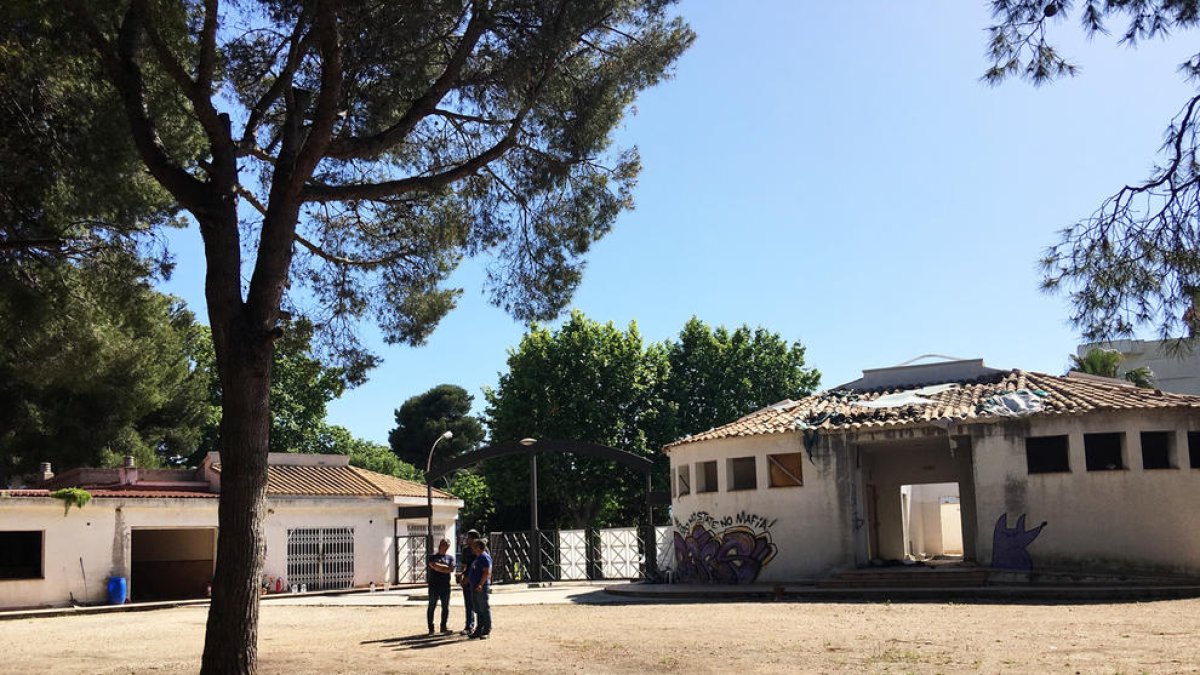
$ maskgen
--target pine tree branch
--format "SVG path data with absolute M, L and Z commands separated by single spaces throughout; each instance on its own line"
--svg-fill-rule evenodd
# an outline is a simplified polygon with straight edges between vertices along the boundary
M 487 29 L 487 14 L 484 0 L 472 0 L 472 15 L 462 37 L 446 67 L 425 93 L 418 97 L 396 123 L 387 129 L 371 136 L 342 138 L 334 142 L 329 149 L 328 156 L 335 159 L 358 159 L 375 157 L 402 142 L 421 120 L 433 113 L 446 94 L 455 86 L 470 55 Z

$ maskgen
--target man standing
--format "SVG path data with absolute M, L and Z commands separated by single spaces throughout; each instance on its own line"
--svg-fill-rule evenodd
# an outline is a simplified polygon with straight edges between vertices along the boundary
M 471 635 L 475 626 L 475 615 L 473 601 L 473 589 L 469 581 L 469 575 L 471 566 L 475 559 L 474 543 L 479 537 L 479 531 L 470 528 L 466 534 L 466 544 L 461 556 L 462 568 L 459 579 L 462 591 L 465 608 L 465 628 L 462 632 L 463 635 Z
M 473 639 L 487 639 L 491 631 L 492 624 L 489 599 L 490 581 L 492 570 L 492 559 L 487 550 L 487 542 L 483 539 L 478 539 L 473 542 L 473 546 L 476 557 L 471 565 L 468 577 L 473 591 L 473 600 L 475 612 L 478 619 L 476 629 L 469 637 Z
M 444 538 L 439 541 L 438 553 L 427 556 L 427 577 L 428 599 L 427 617 L 428 631 L 430 635 L 434 635 L 434 616 L 437 603 L 441 602 L 441 617 L 440 625 L 442 634 L 451 632 L 448 625 L 450 595 L 451 591 L 450 578 L 454 570 L 454 556 L 447 554 L 451 543 Z

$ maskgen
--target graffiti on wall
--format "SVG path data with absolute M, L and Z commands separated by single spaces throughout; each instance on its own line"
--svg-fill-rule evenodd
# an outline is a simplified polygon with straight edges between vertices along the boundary
M 776 555 L 778 547 L 772 541 L 770 530 L 776 520 L 744 512 L 731 516 L 716 518 L 705 512 L 695 512 L 685 521 L 674 520 L 674 543 L 677 577 L 683 581 L 702 583 L 735 584 L 753 582 Z
M 1008 527 L 1008 515 L 1002 513 L 995 524 L 991 568 L 1014 570 L 1027 572 L 1032 570 L 1032 559 L 1027 548 L 1038 536 L 1047 523 L 1043 522 L 1037 527 L 1027 530 L 1025 526 L 1025 513 L 1019 516 L 1015 527 Z

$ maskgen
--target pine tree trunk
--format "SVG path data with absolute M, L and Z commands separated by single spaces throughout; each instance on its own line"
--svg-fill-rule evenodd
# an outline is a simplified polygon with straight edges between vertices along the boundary
M 262 529 L 265 509 L 270 419 L 269 399 L 272 341 L 264 332 L 249 329 L 255 323 L 235 320 L 221 331 L 214 315 L 214 342 L 217 349 L 224 352 L 220 370 L 223 394 L 223 415 L 220 430 L 221 483 L 217 556 L 201 671 L 206 674 L 256 673 L 256 667 L 260 582 L 264 563 L 265 545 Z
M 220 153 L 226 162 L 214 164 L 215 199 L 196 214 L 204 241 L 207 266 L 206 298 L 222 393 L 222 419 L 218 446 L 221 454 L 221 493 L 219 506 L 217 559 L 201 669 L 203 675 L 256 673 L 260 587 L 265 554 L 262 526 L 266 509 L 267 466 L 269 448 L 271 367 L 275 341 L 279 336 L 279 308 L 288 277 L 300 204 L 300 191 L 321 153 L 308 155 L 306 167 L 296 168 L 298 153 L 305 140 L 303 112 L 308 109 L 307 96 L 293 95 L 272 180 L 270 203 L 263 218 L 253 273 L 244 300 L 236 193 L 237 169 L 231 145 Z M 323 132 L 327 143 L 329 130 Z

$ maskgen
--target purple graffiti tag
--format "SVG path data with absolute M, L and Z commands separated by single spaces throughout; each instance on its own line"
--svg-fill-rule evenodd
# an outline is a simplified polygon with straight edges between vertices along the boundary
M 1025 514 L 1019 515 L 1015 528 L 1008 528 L 1007 523 L 1007 514 L 1002 514 L 995 524 L 991 567 L 997 569 L 1007 569 L 1027 572 L 1032 570 L 1032 559 L 1026 547 L 1035 540 L 1047 524 L 1045 521 L 1035 528 L 1029 530 L 1025 529 Z
M 680 579 L 688 582 L 729 584 L 748 583 L 755 581 L 761 571 L 776 555 L 777 547 L 771 540 L 768 532 L 757 532 L 746 526 L 729 527 L 716 534 L 700 523 L 695 523 L 688 534 L 684 535 L 677 530 L 674 535 L 674 544 L 677 562 L 677 574 Z

